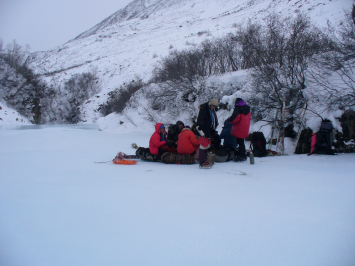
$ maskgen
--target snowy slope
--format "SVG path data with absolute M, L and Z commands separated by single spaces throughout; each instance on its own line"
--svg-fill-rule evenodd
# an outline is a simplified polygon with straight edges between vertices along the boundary
M 318 25 L 323 26 L 329 21 L 335 24 L 344 17 L 344 10 L 349 10 L 352 5 L 352 0 L 255 0 L 218 0 L 178 0 L 135 0 L 124 8 L 116 12 L 90 29 L 64 44 L 49 51 L 32 53 L 32 65 L 37 71 L 45 76 L 48 83 L 57 85 L 70 78 L 76 73 L 82 73 L 96 69 L 100 80 L 101 92 L 94 96 L 81 107 L 82 120 L 90 123 L 95 122 L 102 116 L 97 110 L 102 103 L 106 101 L 108 93 L 124 83 L 139 79 L 146 81 L 150 79 L 155 65 L 171 51 L 175 49 L 179 50 L 193 48 L 204 40 L 223 36 L 236 30 L 237 24 L 253 21 L 261 21 L 273 14 L 284 16 L 295 16 L 300 13 L 308 14 Z M 166 119 L 167 122 L 172 123 L 172 119 Z M 102 128 L 108 128 L 106 122 Z M 135 109 L 128 112 L 137 112 Z
M 97 127 L 77 125 L 55 127 L 29 125 L 20 127 L 0 127 L 0 265 L 75 266 L 79 265 L 166 266 L 256 265 L 261 266 L 352 266 L 355 262 L 354 248 L 355 244 L 355 203 L 354 154 L 341 154 L 336 156 L 318 155 L 293 155 L 277 157 L 256 158 L 256 164 L 230 162 L 215 164 L 211 170 L 200 170 L 197 165 L 169 165 L 139 161 L 135 166 L 115 165 L 109 162 L 95 165 L 94 161 L 110 161 L 118 151 L 133 153 L 130 143 L 135 142 L 141 146 L 147 146 L 151 132 L 142 133 L 112 134 L 98 131 Z
M 219 37 L 235 30 L 236 23 L 245 23 L 250 19 L 259 21 L 274 13 L 284 16 L 294 16 L 300 12 L 304 12 L 321 25 L 325 25 L 327 20 L 334 22 L 343 17 L 343 9 L 349 9 L 352 4 L 352 0 L 292 0 L 288 1 L 260 0 L 239 0 L 225 0 L 221 1 L 211 0 L 198 1 L 194 0 L 156 0 L 152 1 L 135 0 L 123 9 L 115 13 L 89 30 L 81 34 L 76 38 L 64 44 L 49 51 L 34 53 L 32 65 L 42 74 L 46 74 L 49 80 L 53 79 L 60 80 L 67 79 L 74 73 L 89 71 L 91 67 L 97 67 L 103 84 L 102 95 L 123 83 L 137 76 L 145 80 L 149 79 L 153 67 L 161 57 L 167 56 L 171 49 L 185 49 L 201 42 L 207 38 Z

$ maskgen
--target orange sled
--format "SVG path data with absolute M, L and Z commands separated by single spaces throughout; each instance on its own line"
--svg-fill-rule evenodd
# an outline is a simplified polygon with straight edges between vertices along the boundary
M 116 159 L 112 160 L 114 164 L 117 164 L 130 165 L 136 164 L 138 161 L 132 160 L 124 160 L 126 159 L 120 160 L 114 160 Z

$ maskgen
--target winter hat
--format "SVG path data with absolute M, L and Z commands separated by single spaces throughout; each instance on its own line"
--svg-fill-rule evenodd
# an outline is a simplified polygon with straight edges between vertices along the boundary
M 162 124 L 159 129 L 165 128 L 166 127 Z
M 235 104 L 236 103 L 237 103 L 241 101 L 243 101 L 243 99 L 241 98 L 236 98 Z
M 247 105 L 242 98 L 237 98 L 235 102 L 235 106 L 243 106 Z
M 177 121 L 176 124 L 176 126 L 179 126 L 180 124 L 184 126 L 184 123 L 181 121 Z
M 219 106 L 219 103 L 217 99 L 212 99 L 209 103 L 210 107 L 211 105 L 215 106 Z

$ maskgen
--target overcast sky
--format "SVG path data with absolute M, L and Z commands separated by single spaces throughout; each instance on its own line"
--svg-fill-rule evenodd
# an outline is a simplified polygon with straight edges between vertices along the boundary
M 94 26 L 101 21 L 125 6 L 134 0 L 0 0 L 0 38 L 6 45 L 15 39 L 23 48 L 27 43 L 31 48 L 30 52 L 48 50 L 66 42 Z

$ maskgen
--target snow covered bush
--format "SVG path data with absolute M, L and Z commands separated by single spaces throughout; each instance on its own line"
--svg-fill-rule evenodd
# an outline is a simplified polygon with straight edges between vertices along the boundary
M 81 111 L 80 106 L 87 100 L 99 92 L 100 89 L 98 79 L 94 71 L 79 74 L 75 74 L 61 85 L 53 83 L 51 85 L 46 91 L 42 99 L 43 105 L 43 118 L 46 123 L 73 124 L 77 123 L 81 121 Z
M 137 80 L 132 80 L 131 82 L 127 83 L 125 83 L 118 88 L 108 93 L 108 100 L 104 103 L 100 105 L 99 110 L 101 114 L 105 116 L 109 114 L 114 112 L 117 113 L 121 113 L 124 109 L 125 108 L 127 103 L 131 98 L 134 94 L 136 92 L 141 89 L 144 85 L 143 81 L 141 79 L 137 78 L 135 79 Z

